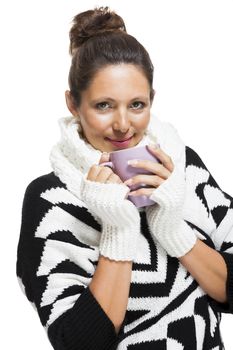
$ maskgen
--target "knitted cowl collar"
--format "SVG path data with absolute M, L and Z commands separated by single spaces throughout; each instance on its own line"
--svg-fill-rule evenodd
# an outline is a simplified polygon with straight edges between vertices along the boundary
M 82 137 L 77 119 L 72 116 L 71 116 L 58 119 L 61 134 L 60 141 L 52 147 L 49 158 L 51 165 L 56 176 L 64 183 L 65 183 L 68 190 L 81 200 L 80 189 L 81 180 L 83 176 L 87 176 L 88 171 L 93 164 L 98 164 L 102 152 L 96 149 Z M 158 117 L 151 114 L 151 116 L 146 133 L 142 139 L 137 145 L 137 147 L 145 145 L 150 143 L 154 144 L 159 143 L 162 150 L 170 156 L 174 164 L 178 166 L 184 173 L 185 165 L 185 146 L 174 126 L 170 122 L 161 121 Z

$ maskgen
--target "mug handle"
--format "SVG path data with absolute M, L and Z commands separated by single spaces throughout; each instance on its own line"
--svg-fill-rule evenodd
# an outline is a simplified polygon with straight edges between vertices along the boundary
M 99 165 L 103 166 L 107 166 L 111 168 L 112 170 L 113 168 L 113 163 L 111 162 L 104 162 Z

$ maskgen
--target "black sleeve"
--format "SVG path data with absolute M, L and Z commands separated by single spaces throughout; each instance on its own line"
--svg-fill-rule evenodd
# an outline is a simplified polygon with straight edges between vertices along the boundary
M 47 195 L 49 190 L 45 190 L 43 182 L 36 179 L 28 185 L 23 199 L 21 228 L 17 252 L 17 277 L 22 290 L 26 297 L 35 307 L 41 322 L 47 333 L 48 338 L 55 350 L 98 350 L 116 349 L 119 336 L 116 332 L 114 325 L 92 294 L 88 286 L 95 270 L 92 258 L 95 254 L 96 247 L 90 246 L 75 237 L 69 229 L 76 230 L 86 226 L 62 208 L 60 204 L 54 204 L 43 198 L 43 193 Z M 60 190 L 58 184 L 51 189 L 51 195 Z M 75 210 L 86 210 L 77 206 Z
M 92 294 L 88 286 L 82 293 L 72 309 L 66 313 L 63 317 L 58 319 L 49 327 L 48 336 L 54 349 L 74 350 L 78 349 L 82 350 L 87 349 L 93 350 L 96 349 L 109 349 L 113 350 L 117 345 L 117 337 L 114 326 Z
M 221 189 L 200 157 L 192 148 L 186 146 L 186 180 L 190 189 L 189 195 L 190 202 L 192 206 L 190 211 L 194 217 L 196 211 L 197 213 L 198 226 L 203 225 L 203 232 L 207 237 L 207 243 L 212 242 L 209 245 L 220 253 L 224 260 L 227 268 L 227 279 L 226 283 L 227 301 L 226 303 L 221 303 L 208 296 L 211 305 L 218 311 L 224 313 L 233 313 L 233 198 Z

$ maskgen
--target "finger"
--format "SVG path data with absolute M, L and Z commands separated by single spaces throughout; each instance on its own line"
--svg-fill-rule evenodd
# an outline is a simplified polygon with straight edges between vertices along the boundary
M 168 155 L 159 147 L 156 148 L 156 147 L 152 145 L 148 145 L 147 147 L 148 149 L 152 154 L 153 155 L 161 161 L 165 168 L 166 168 L 171 172 L 173 171 L 174 167 L 174 165 L 171 157 Z
M 103 163 L 104 162 L 108 162 L 109 161 L 109 157 L 110 157 L 109 153 L 105 152 L 104 151 L 101 155 L 99 162 L 99 164 Z
M 134 159 L 134 160 L 127 161 L 129 162 L 127 163 L 133 167 L 142 168 L 147 170 L 152 173 L 161 177 L 162 178 L 167 179 L 170 175 L 171 174 L 169 170 L 164 167 L 164 165 L 159 163 L 148 160 L 138 160 Z
M 111 174 L 109 174 L 111 175 L 107 178 L 106 183 L 119 183 L 117 184 L 123 183 L 119 176 L 117 174 L 113 173 Z
M 109 176 L 112 172 L 112 171 L 110 168 L 97 165 L 93 165 L 90 169 L 87 178 L 87 180 L 93 181 L 100 182 L 104 183 Z
M 133 177 L 124 182 L 127 186 L 133 186 L 137 184 L 143 184 L 141 183 L 148 185 L 156 187 L 158 187 L 164 180 L 160 177 L 156 175 L 144 175 L 140 174 Z
M 110 176 L 113 172 L 111 168 L 102 166 L 99 166 L 100 170 L 96 177 L 95 181 L 102 183 L 105 183 Z
M 95 181 L 95 180 L 97 176 L 100 171 L 100 169 L 98 165 L 93 165 L 89 170 L 87 177 L 87 180 L 94 181 Z

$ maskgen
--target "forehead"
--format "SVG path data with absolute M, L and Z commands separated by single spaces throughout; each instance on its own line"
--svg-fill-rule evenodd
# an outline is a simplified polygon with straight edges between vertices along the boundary
M 139 95 L 148 94 L 149 88 L 149 84 L 147 79 L 143 71 L 137 66 L 130 64 L 121 64 L 117 65 L 110 65 L 102 68 L 96 73 L 91 82 L 91 83 L 86 91 L 86 96 L 100 95 L 104 93 L 106 96 L 106 93 L 120 96 L 121 95 L 132 95 L 132 93 Z

